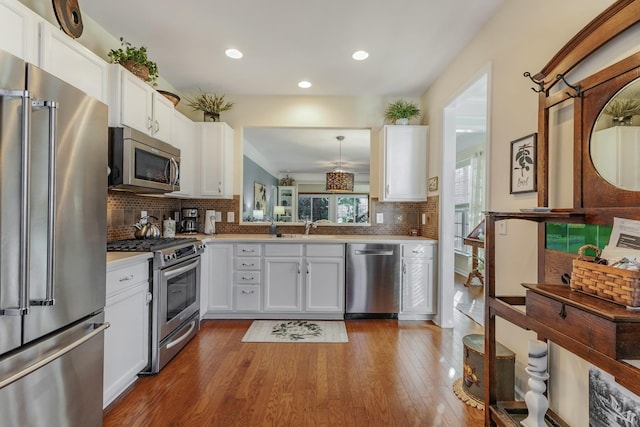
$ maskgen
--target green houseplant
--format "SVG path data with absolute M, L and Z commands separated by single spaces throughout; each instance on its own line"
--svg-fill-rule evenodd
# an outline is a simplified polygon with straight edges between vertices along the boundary
M 232 102 L 226 100 L 224 94 L 218 94 L 214 93 L 212 94 L 201 91 L 201 94 L 191 97 L 187 97 L 185 101 L 189 107 L 190 107 L 195 111 L 203 111 L 205 121 L 219 121 L 220 113 L 231 109 L 235 104 Z
M 404 124 L 408 124 L 409 120 L 414 117 L 419 116 L 421 112 L 417 105 L 415 103 L 407 101 L 400 99 L 388 105 L 385 114 L 385 118 L 389 123 Z
M 147 55 L 147 50 L 145 46 L 137 47 L 132 46 L 130 42 L 125 41 L 123 37 L 120 37 L 121 47 L 117 49 L 111 49 L 108 55 L 112 62 L 120 64 L 138 77 L 147 82 L 152 86 L 157 86 L 158 72 L 157 64 L 149 59 Z

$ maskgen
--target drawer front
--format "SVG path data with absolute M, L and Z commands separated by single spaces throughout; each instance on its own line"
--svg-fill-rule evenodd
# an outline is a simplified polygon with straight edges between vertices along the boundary
M 343 244 L 306 244 L 306 256 L 329 257 L 344 257 L 345 245 Z
M 616 358 L 616 329 L 614 323 L 595 315 L 565 304 L 559 301 L 527 290 L 526 303 L 527 316 L 585 345 L 611 357 Z
M 265 256 L 287 256 L 298 257 L 302 256 L 302 252 L 303 244 L 287 244 L 283 243 L 281 244 L 265 244 Z
M 261 264 L 262 258 L 244 257 L 240 257 L 235 259 L 235 270 L 261 270 Z
M 249 256 L 261 256 L 261 244 L 236 244 L 236 256 L 242 257 Z
M 418 243 L 413 243 L 409 244 L 402 244 L 402 256 L 406 258 L 433 258 L 435 253 L 435 245 L 430 244 Z
M 235 283 L 260 283 L 261 279 L 261 271 L 237 271 L 234 273 L 235 277 Z
M 237 285 L 235 287 L 235 291 L 236 311 L 247 311 L 256 312 L 260 311 L 260 285 Z
M 141 282 L 147 282 L 149 278 L 149 265 L 148 261 L 146 261 L 138 264 L 130 265 L 107 272 L 106 279 L 106 294 L 108 295 L 128 288 Z

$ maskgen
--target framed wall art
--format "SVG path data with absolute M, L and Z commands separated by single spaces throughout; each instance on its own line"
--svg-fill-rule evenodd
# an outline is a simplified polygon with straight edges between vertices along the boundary
M 257 210 L 265 212 L 266 208 L 266 199 L 267 193 L 266 186 L 263 184 L 258 182 L 254 182 L 254 210 Z
M 534 192 L 537 191 L 536 173 L 537 167 L 536 151 L 537 133 L 520 138 L 511 142 L 510 173 L 510 193 L 513 194 Z

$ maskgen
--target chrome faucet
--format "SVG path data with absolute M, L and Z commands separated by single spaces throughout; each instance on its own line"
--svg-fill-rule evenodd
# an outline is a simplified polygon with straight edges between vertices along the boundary
M 311 221 L 307 220 L 305 220 L 304 225 L 304 234 L 309 236 L 310 228 L 317 228 L 317 224 Z

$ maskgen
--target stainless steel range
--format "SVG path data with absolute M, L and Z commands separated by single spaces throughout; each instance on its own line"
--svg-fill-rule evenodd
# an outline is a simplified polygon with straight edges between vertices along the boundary
M 204 250 L 204 244 L 196 238 L 161 238 L 157 239 L 133 239 L 110 242 L 107 245 L 107 251 L 144 252 L 153 252 L 151 271 L 152 282 L 150 286 L 152 295 L 152 304 L 150 312 L 150 362 L 147 368 L 141 373 L 154 374 L 158 372 L 198 333 L 200 326 L 199 316 L 200 294 L 200 256 Z

